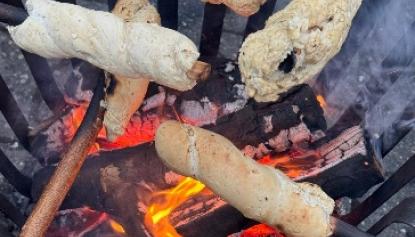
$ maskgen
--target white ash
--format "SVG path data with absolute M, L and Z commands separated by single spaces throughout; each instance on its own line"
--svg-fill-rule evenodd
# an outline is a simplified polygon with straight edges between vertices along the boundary
M 344 143 L 346 143 L 351 147 L 352 147 L 358 143 L 362 139 L 363 135 L 362 129 L 358 126 L 355 126 L 344 131 L 335 139 L 326 144 L 325 144 L 319 148 L 319 151 L 322 156 L 326 155 L 337 148 Z
M 305 142 L 309 142 L 311 139 L 311 133 L 310 131 L 304 123 L 301 123 L 297 126 L 293 127 L 289 129 L 288 139 L 294 144 L 300 144 Z
M 273 115 L 267 115 L 269 116 L 265 116 L 263 117 L 264 127 L 264 131 L 265 133 L 269 133 L 272 132 L 273 128 L 272 119 Z
M 230 61 L 226 63 L 226 66 L 224 70 L 227 74 L 228 73 L 234 70 L 235 69 L 235 65 Z
M 297 105 L 292 105 L 293 112 L 297 114 L 299 114 L 297 113 L 301 110 L 300 109 Z
M 209 103 L 210 102 L 209 98 L 205 96 L 206 97 L 202 97 L 200 100 L 200 102 L 205 103 Z
M 355 126 L 346 130 L 342 133 L 336 138 L 328 143 L 323 145 L 316 150 L 316 153 L 320 154 L 323 158 L 316 162 L 314 168 L 310 169 L 305 176 L 302 176 L 302 178 L 315 175 L 321 172 L 334 166 L 339 163 L 352 157 L 356 155 L 356 154 L 367 155 L 367 153 L 361 128 L 359 126 Z M 350 140 L 353 140 L 353 145 L 348 144 Z
M 261 158 L 266 155 L 272 152 L 283 152 L 288 150 L 292 147 L 298 147 L 296 148 L 305 147 L 311 142 L 311 133 L 307 127 L 304 123 L 300 123 L 300 124 L 294 127 L 285 130 L 281 130 L 275 137 L 269 139 L 265 144 L 261 143 L 257 146 L 248 145 L 243 148 L 243 152 L 246 156 L 257 159 Z M 266 145 L 272 149 L 268 149 Z
M 215 123 L 218 117 L 219 108 L 215 104 L 211 102 L 207 98 L 202 100 L 205 102 L 192 100 L 188 101 L 182 101 L 180 108 L 181 115 L 187 120 L 196 126 L 201 126 Z
M 168 94 L 166 100 L 167 105 L 172 106 L 173 106 L 177 98 L 177 96 L 172 94 Z
M 73 100 L 78 102 L 81 101 L 90 101 L 92 97 L 93 93 L 92 91 L 88 90 L 82 90 L 82 86 L 84 79 L 83 74 L 79 71 L 80 69 L 80 67 L 78 66 L 73 69 L 74 78 L 75 78 L 79 81 L 77 82 L 76 83 L 76 88 L 75 92 L 73 96 L 74 98 L 65 97 L 66 102 L 68 100 L 74 99 Z M 70 82 L 73 83 L 75 82 Z
M 183 176 L 179 175 L 176 173 L 172 171 L 169 171 L 165 173 L 164 178 L 165 183 L 173 186 L 177 185 Z
M 342 156 L 342 151 L 340 149 L 336 149 L 328 153 L 325 157 L 326 160 L 331 160 L 340 159 Z
M 271 147 L 277 152 L 282 152 L 288 150 L 288 149 L 290 146 L 290 142 L 288 139 L 288 130 L 283 130 L 279 132 L 278 135 L 270 139 L 269 138 L 268 145 Z
M 143 102 L 143 106 L 141 108 L 142 111 L 146 111 L 159 107 L 163 106 L 166 99 L 166 93 L 162 87 L 158 87 L 160 92 L 148 98 Z
M 311 141 L 309 142 L 314 142 L 326 136 L 325 132 L 319 129 L 320 130 L 313 131 L 311 134 Z
M 185 209 L 191 209 L 193 213 L 199 213 L 196 215 L 192 215 L 186 216 L 182 215 L 187 211 L 180 208 L 175 209 L 171 215 L 170 214 L 170 219 L 174 225 L 174 226 L 179 227 L 182 225 L 184 225 L 201 216 L 208 215 L 226 204 L 223 200 L 218 197 L 212 197 L 207 200 L 202 202 L 198 202 L 187 208 Z M 189 200 L 182 204 L 182 206 L 186 206 L 187 202 L 191 201 L 193 199 L 189 199 Z M 192 197 L 195 198 L 197 197 Z
M 224 116 L 229 114 L 234 113 L 244 108 L 248 100 L 248 96 L 245 91 L 245 86 L 242 84 L 236 84 L 233 86 L 236 90 L 235 98 L 236 100 L 235 101 L 226 103 L 221 106 L 221 111 L 220 116 Z

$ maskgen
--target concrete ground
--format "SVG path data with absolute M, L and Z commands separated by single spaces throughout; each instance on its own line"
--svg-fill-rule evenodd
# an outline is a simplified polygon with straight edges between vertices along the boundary
M 31 126 L 35 126 L 41 121 L 49 116 L 50 112 L 42 100 L 31 75 L 20 52 L 11 40 L 3 27 L 0 27 L 0 73 L 13 93 L 20 107 L 23 111 Z M 0 112 L 0 148 L 4 152 L 11 158 L 13 163 L 26 175 L 31 176 L 40 166 L 34 158 L 19 145 L 13 133 L 4 118 Z M 185 34 L 197 44 L 199 43 L 202 16 L 203 14 L 203 4 L 197 0 L 180 0 L 180 7 L 179 31 Z M 229 12 L 226 17 L 223 34 L 221 42 L 220 54 L 228 58 L 236 58 L 237 52 L 242 40 L 242 35 L 246 19 Z M 409 156 L 415 154 L 415 131 L 410 132 L 395 149 L 388 154 L 383 161 L 387 177 L 389 176 L 403 164 L 407 160 Z M 390 200 L 360 225 L 361 229 L 367 229 L 382 216 L 406 197 L 415 196 L 415 179 L 412 182 L 399 192 Z M 23 210 L 28 211 L 28 201 L 16 192 L 0 174 L 0 193 L 6 195 L 9 199 Z M 58 60 L 53 60 L 51 64 L 55 70 L 54 73 L 56 79 L 61 88 L 67 78 L 68 73 L 62 70 L 67 64 Z M 409 233 L 407 227 L 400 225 L 395 225 L 385 231 L 381 236 L 409 237 Z M 78 3 L 96 9 L 106 9 L 105 4 L 106 0 L 83 0 Z M 12 228 L 9 222 L 4 217 L 0 215 L 0 227 L 5 226 L 8 228 Z M 279 0 L 276 9 L 280 9 L 287 4 L 288 0 L 283 1 Z

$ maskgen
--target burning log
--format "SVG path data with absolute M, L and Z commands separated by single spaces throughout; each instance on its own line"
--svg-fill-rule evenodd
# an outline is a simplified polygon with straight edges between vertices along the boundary
M 326 125 L 323 112 L 311 88 L 307 85 L 301 85 L 291 90 L 282 97 L 281 101 L 270 103 L 257 103 L 253 101 L 248 101 L 237 69 L 232 62 L 222 60 L 214 64 L 212 73 L 208 80 L 200 82 L 192 90 L 180 93 L 160 86 L 157 95 L 154 89 L 150 89 L 142 107 L 137 113 L 133 115 L 127 127 L 126 133 L 113 142 L 105 141 L 105 135 L 99 136 L 98 143 L 101 149 L 113 149 L 120 148 L 119 144 L 126 146 L 133 146 L 145 142 L 151 141 L 154 136 L 155 130 L 161 121 L 174 118 L 199 126 L 204 126 L 210 130 L 221 134 L 232 141 L 238 148 L 242 149 L 247 145 L 256 146 L 269 140 L 285 130 L 287 131 L 303 123 L 312 134 L 319 130 L 325 131 Z M 55 159 L 56 155 L 65 145 L 73 132 L 67 130 L 75 130 L 72 124 L 82 117 L 74 114 L 83 108 L 75 108 L 74 113 L 53 124 L 51 128 L 40 134 L 32 140 L 33 153 L 50 161 Z M 83 87 L 89 82 L 84 79 L 92 77 L 88 73 L 83 76 L 85 84 L 76 87 Z
M 146 144 L 137 147 L 100 153 L 98 157 L 88 159 L 84 165 L 66 200 L 61 207 L 63 209 L 72 209 L 85 206 L 88 206 L 95 210 L 106 212 L 121 224 L 130 236 L 146 236 L 144 226 L 143 227 L 145 210 L 143 210 L 145 199 L 156 189 L 164 189 L 169 187 L 164 177 L 169 171 L 157 157 L 154 146 L 150 144 Z M 34 177 L 34 183 L 32 191 L 34 197 L 38 197 L 41 190 L 50 175 L 53 171 L 55 167 L 48 167 L 38 172 Z
M 273 101 L 279 98 L 279 94 L 296 85 L 310 79 L 318 73 L 333 56 L 337 54 L 347 36 L 352 20 L 360 6 L 362 0 L 320 0 L 316 1 L 300 0 L 294 0 L 289 3 L 286 8 L 276 13 L 268 19 L 265 28 L 248 36 L 241 47 L 239 61 L 242 77 L 245 83 L 248 95 L 258 101 Z
M 133 236 L 145 236 L 146 231 L 143 225 L 148 199 L 154 191 L 166 189 L 174 185 L 171 172 L 162 163 L 155 152 L 153 144 L 145 144 L 136 147 L 99 153 L 87 160 L 63 205 L 61 209 L 71 209 L 86 206 L 109 213 L 113 218 L 123 225 L 127 233 Z M 332 197 L 350 196 L 355 197 L 363 191 L 381 181 L 382 175 L 378 162 L 371 151 L 371 146 L 366 141 L 360 128 L 352 128 L 351 130 L 337 136 L 331 143 L 321 140 L 309 146 L 317 147 L 306 156 L 284 159 L 285 156 L 276 156 L 262 159 L 262 162 L 274 166 L 299 181 L 316 182 Z M 171 214 L 170 221 L 183 236 L 218 236 L 224 236 L 240 231 L 241 227 L 251 226 L 254 222 L 248 220 L 238 211 L 213 195 L 202 195 L 194 200 L 185 203 Z M 320 150 L 334 150 L 344 148 L 343 142 L 337 141 L 348 141 L 355 136 L 359 136 L 358 142 L 350 148 L 347 157 L 343 157 L 339 160 L 328 157 L 316 157 Z M 55 167 L 47 167 L 36 174 L 32 191 L 34 197 L 38 197 L 39 193 L 53 171 Z M 301 170 L 292 174 L 288 171 L 296 168 Z M 354 168 L 352 172 L 347 168 L 344 172 L 342 170 L 349 166 Z M 360 147 L 362 139 L 364 146 Z M 366 152 L 362 151 L 366 148 Z

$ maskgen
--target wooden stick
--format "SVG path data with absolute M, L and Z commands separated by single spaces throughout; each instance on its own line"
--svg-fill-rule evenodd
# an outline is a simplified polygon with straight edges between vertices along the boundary
M 101 102 L 105 95 L 103 79 L 99 79 L 94 94 L 84 118 L 72 141 L 67 150 L 63 155 L 53 175 L 44 189 L 40 198 L 30 216 L 23 227 L 19 237 L 39 237 L 44 236 L 50 224 L 53 220 L 56 213 L 77 176 L 90 148 L 94 143 L 99 131 L 102 127 L 102 122 L 105 111 L 105 109 Z

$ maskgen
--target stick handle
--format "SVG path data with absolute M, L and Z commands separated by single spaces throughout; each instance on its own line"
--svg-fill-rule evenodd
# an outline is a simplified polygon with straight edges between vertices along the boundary
M 40 237 L 44 236 L 50 224 L 53 220 L 55 215 L 78 174 L 90 148 L 94 143 L 99 131 L 102 126 L 102 121 L 105 111 L 101 104 L 101 100 L 105 97 L 104 86 L 104 80 L 99 78 L 94 94 L 83 120 L 66 152 L 63 154 L 62 158 L 48 183 L 44 189 L 31 214 L 21 230 L 20 237 Z

